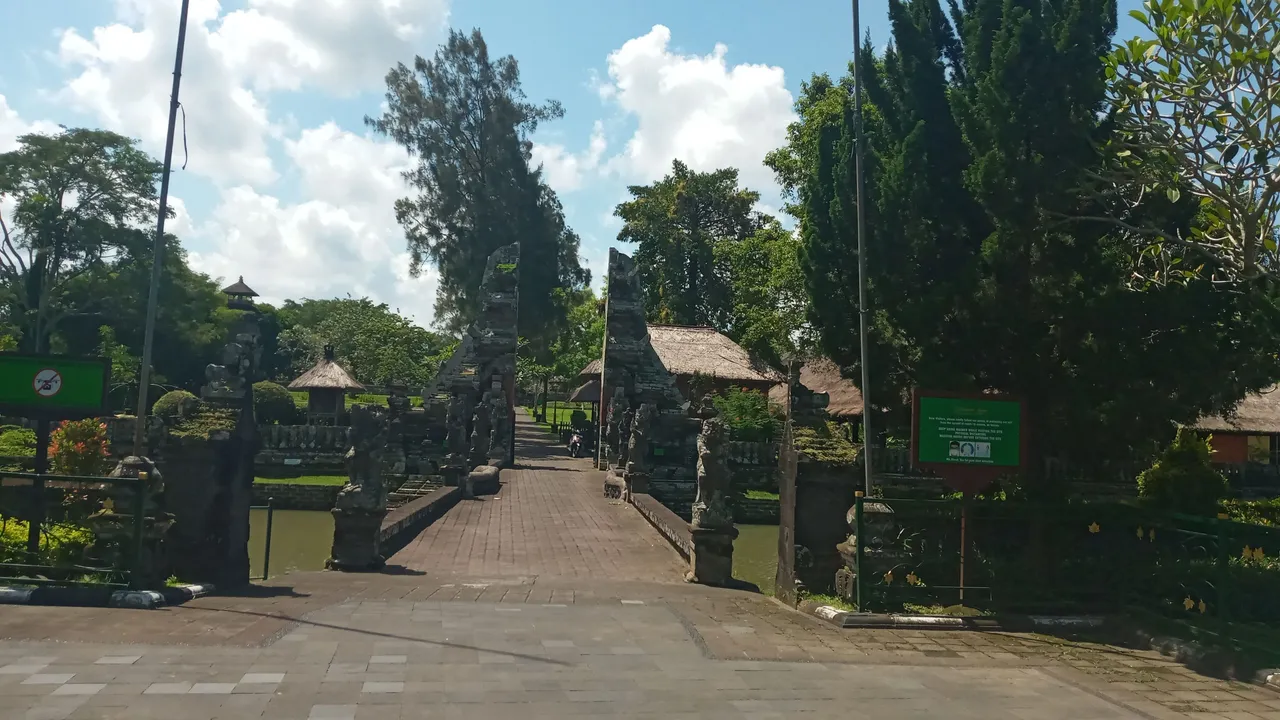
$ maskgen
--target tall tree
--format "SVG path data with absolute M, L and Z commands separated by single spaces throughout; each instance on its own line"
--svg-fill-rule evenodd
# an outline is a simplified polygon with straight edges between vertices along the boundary
M 424 385 L 434 377 L 438 368 L 429 361 L 449 340 L 418 326 L 384 304 L 375 303 L 369 299 L 336 298 L 321 300 L 286 301 L 278 313 L 281 322 L 286 328 L 279 333 L 278 341 L 281 353 L 292 360 L 292 373 L 295 377 L 319 360 L 326 345 L 333 345 L 337 359 L 357 380 L 365 384 L 382 385 L 391 380 L 402 380 L 414 387 Z
M 14 203 L 9 219 L 0 218 L 0 282 L 7 286 L 8 318 L 21 334 L 21 349 L 33 352 L 46 352 L 51 335 L 66 318 L 91 310 L 92 299 L 77 307 L 66 303 L 67 288 L 76 279 L 110 261 L 119 251 L 144 246 L 148 235 L 137 228 L 154 219 L 158 207 L 154 182 L 162 166 L 136 147 L 135 140 L 107 131 L 76 128 L 54 135 L 29 134 L 18 138 L 18 149 L 0 155 L 0 198 Z
M 1117 212 L 1111 219 L 1152 253 L 1145 273 L 1157 282 L 1182 276 L 1205 263 L 1218 278 L 1236 280 L 1280 272 L 1280 71 L 1280 6 L 1273 0 L 1147 0 L 1144 10 L 1129 13 L 1147 29 L 1146 37 L 1136 37 L 1117 47 L 1107 61 L 1117 122 L 1126 132 L 1114 139 Z M 1148 191 L 1164 193 L 1174 202 L 1185 191 L 1200 201 L 1205 218 L 1181 235 L 1130 217 L 1126 211 Z M 1193 259 L 1183 267 L 1174 266 L 1170 259 L 1187 255 Z
M 763 224 L 763 220 L 752 208 L 759 198 L 758 193 L 738 187 L 738 171 L 733 167 L 700 174 L 676 159 L 668 176 L 650 185 L 628 187 L 632 199 L 618 205 L 614 213 L 624 224 L 617 237 L 620 241 L 638 243 L 635 260 L 645 288 L 647 313 L 651 321 L 684 325 L 708 325 L 723 329 L 727 325 L 732 305 L 726 274 L 717 264 L 715 248 L 719 242 L 743 240 Z
M 1106 160 L 1099 149 L 1109 140 L 1103 62 L 1116 22 L 1111 0 L 975 0 L 952 6 L 950 21 L 936 0 L 889 1 L 894 44 L 877 58 L 868 45 L 861 50 L 866 83 L 868 271 L 872 310 L 872 400 L 894 412 L 897 433 L 905 431 L 907 393 L 912 386 L 970 391 L 999 390 L 1026 397 L 1033 445 L 1029 468 L 1038 475 L 1042 456 L 1060 455 L 1093 468 L 1132 462 L 1156 440 L 1167 440 L 1173 423 L 1190 423 L 1203 413 L 1220 411 L 1280 376 L 1272 347 L 1280 335 L 1277 293 L 1270 284 L 1230 289 L 1202 282 L 1131 289 L 1131 247 L 1110 222 L 1078 220 L 1107 212 L 1088 191 Z M 804 86 L 787 146 L 769 158 L 790 195 L 803 240 L 802 264 L 822 347 L 840 366 L 858 369 L 856 272 L 850 83 L 818 76 Z M 1196 207 L 1162 201 L 1143 209 L 1172 232 L 1195 221 Z
M 479 29 L 467 35 L 453 30 L 431 60 L 416 56 L 412 68 L 399 64 L 387 74 L 386 111 L 378 118 L 366 118 L 366 124 L 402 145 L 419 162 L 404 175 L 419 195 L 396 201 L 396 217 L 404 229 L 412 260 L 411 272 L 416 275 L 427 261 L 441 272 L 435 312 L 440 325 L 456 334 L 477 316 L 480 300 L 478 292 L 487 257 L 500 246 L 521 243 L 520 301 L 520 333 L 544 348 L 564 320 L 566 293 L 578 290 L 590 280 L 578 261 L 578 237 L 566 227 L 559 202 L 530 163 L 532 145 L 529 138 L 540 122 L 561 117 L 564 111 L 555 100 L 540 106 L 527 101 L 521 86 L 517 61 L 511 56 L 492 59 Z
M 786 357 L 807 351 L 815 342 L 806 316 L 809 304 L 800 263 L 800 240 L 795 234 L 774 221 L 740 241 L 719 243 L 715 248 L 717 261 L 726 268 L 730 279 L 730 308 L 727 334 L 749 352 L 775 367 L 782 367 Z

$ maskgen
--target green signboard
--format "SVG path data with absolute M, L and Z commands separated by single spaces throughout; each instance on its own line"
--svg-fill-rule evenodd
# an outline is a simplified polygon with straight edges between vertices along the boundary
M 66 419 L 90 416 L 106 412 L 106 399 L 109 386 L 109 362 L 99 358 L 77 358 L 52 355 L 34 355 L 0 352 L 0 412 L 49 419 Z
M 1020 466 L 1021 444 L 1021 404 L 1016 401 L 925 396 L 918 398 L 917 439 L 917 461 L 921 463 L 1015 467 Z

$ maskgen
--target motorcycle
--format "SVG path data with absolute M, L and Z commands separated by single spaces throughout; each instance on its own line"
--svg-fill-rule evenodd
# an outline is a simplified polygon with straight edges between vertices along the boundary
M 582 432 L 578 430 L 573 430 L 571 433 L 568 446 L 570 457 L 577 458 L 581 457 L 583 438 Z

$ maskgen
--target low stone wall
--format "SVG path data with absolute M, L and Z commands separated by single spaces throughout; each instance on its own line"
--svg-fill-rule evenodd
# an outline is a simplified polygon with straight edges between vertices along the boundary
M 381 552 L 388 557 L 408 543 L 412 538 L 454 506 L 462 496 L 462 489 L 456 486 L 440 488 L 389 512 L 383 521 L 380 533 Z
M 688 521 L 682 518 L 651 495 L 634 492 L 631 496 L 631 503 L 672 545 L 687 562 L 693 550 L 692 536 Z
M 252 493 L 252 501 L 254 505 L 265 505 L 270 497 L 275 509 L 291 510 L 328 511 L 334 507 L 341 485 L 312 485 L 281 483 L 254 483 Z

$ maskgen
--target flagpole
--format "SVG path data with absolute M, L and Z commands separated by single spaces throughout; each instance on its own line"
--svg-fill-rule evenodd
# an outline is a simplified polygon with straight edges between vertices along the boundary
M 868 325 L 869 313 L 867 290 L 867 281 L 864 208 L 863 125 L 860 49 L 860 0 L 852 0 L 853 40 L 854 57 L 853 74 L 855 145 L 856 229 L 858 268 L 859 324 L 863 437 L 864 492 L 869 498 L 872 488 L 872 457 L 873 439 L 871 417 Z
M 145 323 L 143 351 L 139 376 L 138 402 L 133 441 L 133 452 L 137 457 L 147 454 L 144 442 L 155 328 L 159 288 L 164 250 L 164 235 L 177 113 L 179 108 L 179 91 L 189 5 L 189 0 L 183 0 L 180 14 L 165 151 L 163 162 L 156 233 L 154 241 L 150 284 Z

